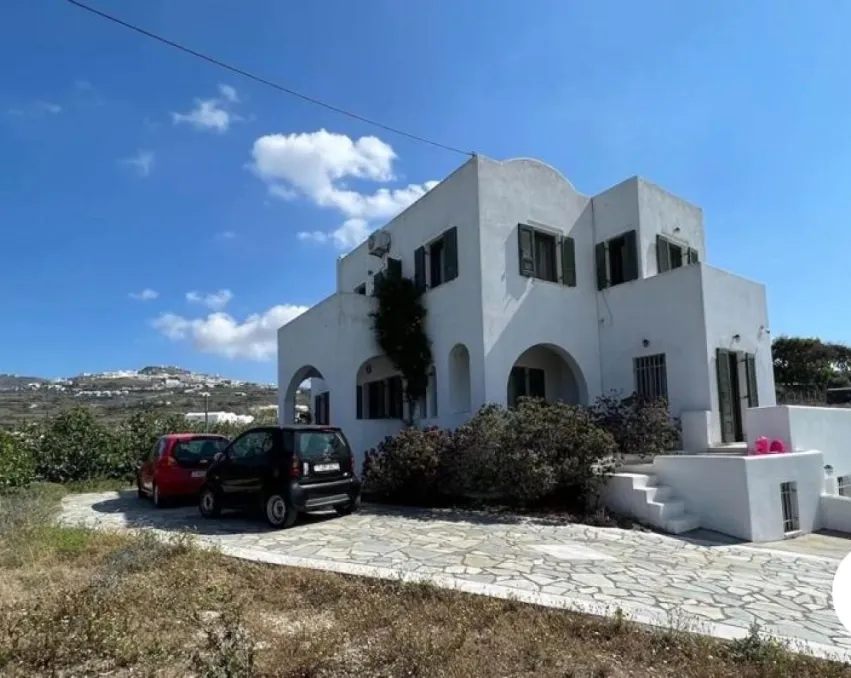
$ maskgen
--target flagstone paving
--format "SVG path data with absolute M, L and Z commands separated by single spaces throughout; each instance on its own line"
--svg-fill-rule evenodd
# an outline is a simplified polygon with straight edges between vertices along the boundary
M 60 522 L 106 529 L 150 529 L 161 535 L 190 531 L 203 544 L 214 545 L 229 555 L 253 560 L 369 576 L 431 581 L 438 586 L 599 614 L 613 614 L 618 609 L 635 621 L 664 626 L 675 626 L 725 638 L 742 637 L 753 622 L 757 622 L 765 633 L 791 641 L 797 651 L 851 661 L 851 639 L 832 609 L 830 594 L 840 555 L 823 556 L 745 545 L 721 545 L 642 532 L 574 525 L 554 525 L 528 520 L 489 517 L 481 514 L 444 511 L 405 511 L 370 507 L 345 518 L 306 517 L 291 530 L 271 531 L 262 523 L 226 514 L 219 520 L 205 521 L 193 506 L 159 510 L 129 494 L 101 493 L 72 495 L 63 500 Z

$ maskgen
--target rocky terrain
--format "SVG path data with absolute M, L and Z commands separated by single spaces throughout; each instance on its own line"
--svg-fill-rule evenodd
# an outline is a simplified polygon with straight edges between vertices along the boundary
M 71 377 L 54 379 L 32 376 L 0 374 L 0 425 L 18 424 L 38 418 L 49 417 L 51 413 L 73 405 L 91 406 L 98 414 L 108 419 L 120 418 L 141 407 L 155 407 L 171 413 L 203 412 L 206 399 L 209 411 L 224 411 L 256 415 L 277 406 L 277 386 L 273 384 L 257 384 L 213 375 L 197 374 L 185 369 L 169 366 L 148 366 L 141 369 L 98 373 L 84 373 Z M 298 402 L 307 402 L 307 394 L 299 394 Z

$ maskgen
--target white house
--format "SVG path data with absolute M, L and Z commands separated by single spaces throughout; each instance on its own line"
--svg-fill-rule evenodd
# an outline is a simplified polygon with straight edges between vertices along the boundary
M 485 403 L 509 404 L 523 393 L 587 405 L 602 394 L 628 395 L 633 392 L 667 396 L 673 414 L 683 421 L 683 449 L 693 453 L 745 440 L 745 412 L 748 407 L 776 404 L 765 286 L 708 265 L 701 209 L 640 178 L 631 178 L 594 197 L 582 196 L 560 172 L 531 158 L 500 162 L 475 156 L 337 263 L 336 292 L 278 331 L 279 411 L 282 424 L 294 421 L 296 388 L 310 377 L 314 420 L 342 426 L 359 455 L 403 426 L 402 380 L 375 344 L 369 315 L 376 301 L 370 296 L 375 276 L 400 272 L 424 286 L 434 363 L 428 395 L 414 414 L 421 423 L 455 428 Z

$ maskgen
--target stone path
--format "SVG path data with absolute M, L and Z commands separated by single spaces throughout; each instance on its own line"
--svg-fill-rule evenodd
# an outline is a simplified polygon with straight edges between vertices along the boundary
M 840 559 L 751 546 L 702 544 L 657 534 L 573 525 L 548 525 L 521 519 L 513 521 L 447 511 L 399 511 L 369 507 L 347 518 L 307 516 L 289 531 L 270 531 L 263 523 L 228 515 L 212 522 L 202 519 L 194 506 L 159 510 L 130 494 L 102 493 L 74 495 L 64 498 L 60 522 L 107 529 L 152 529 L 161 534 L 192 531 L 202 543 L 215 545 L 228 555 L 264 562 L 386 578 L 429 581 L 443 587 L 598 614 L 612 614 L 618 608 L 634 621 L 668 627 L 673 626 L 725 638 L 743 637 L 753 621 L 767 633 L 790 642 L 796 651 L 851 661 L 851 640 L 833 611 L 830 600 L 832 581 Z

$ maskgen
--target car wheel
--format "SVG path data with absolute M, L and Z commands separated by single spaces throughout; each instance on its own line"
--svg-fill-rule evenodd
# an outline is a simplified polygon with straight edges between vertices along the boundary
M 278 529 L 289 528 L 294 524 L 297 518 L 297 512 L 287 501 L 281 493 L 273 492 L 267 496 L 265 504 L 264 512 L 266 520 L 271 527 Z
M 219 496 L 215 489 L 208 485 L 202 488 L 199 498 L 199 509 L 202 516 L 209 519 L 218 518 L 221 514 L 222 508 Z
M 166 501 L 161 495 L 158 484 L 154 483 L 152 487 L 152 498 L 154 506 L 159 509 L 165 507 Z

